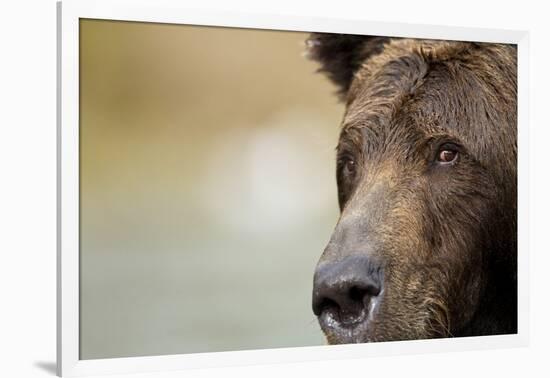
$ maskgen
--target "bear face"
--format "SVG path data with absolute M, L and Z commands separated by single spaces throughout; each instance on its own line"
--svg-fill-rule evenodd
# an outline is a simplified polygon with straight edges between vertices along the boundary
M 517 69 L 516 47 L 511 45 L 388 38 L 331 34 L 312 34 L 308 42 L 309 56 L 321 63 L 321 69 L 338 86 L 340 97 L 346 104 L 337 151 L 337 180 L 340 217 L 330 240 L 319 261 L 314 275 L 313 310 L 329 343 L 345 343 L 515 333 L 517 328 L 516 233 L 517 175 L 516 171 Z

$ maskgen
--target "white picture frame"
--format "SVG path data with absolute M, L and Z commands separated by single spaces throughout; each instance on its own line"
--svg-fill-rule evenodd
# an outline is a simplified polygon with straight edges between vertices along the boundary
M 314 18 L 263 13 L 253 13 L 187 9 L 179 0 L 113 0 L 106 2 L 75 0 L 59 2 L 57 6 L 58 18 L 58 136 L 58 246 L 57 267 L 58 271 L 57 372 L 59 376 L 74 376 L 178 370 L 201 367 L 215 367 L 313 360 L 359 358 L 372 356 L 460 351 L 524 346 L 528 344 L 529 293 L 528 276 L 528 152 L 528 61 L 529 37 L 527 32 L 519 31 L 371 22 L 365 19 Z M 334 32 L 340 33 L 473 41 L 517 44 L 518 50 L 518 324 L 518 333 L 513 335 L 490 336 L 346 345 L 323 346 L 193 354 L 84 360 L 79 360 L 79 22 L 81 18 L 229 27 L 299 31 Z

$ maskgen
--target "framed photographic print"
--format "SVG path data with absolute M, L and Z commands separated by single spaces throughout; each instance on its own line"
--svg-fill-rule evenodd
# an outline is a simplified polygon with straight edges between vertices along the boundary
M 74 1 L 58 3 L 58 370 L 59 376 L 150 371 L 425 352 L 466 350 L 527 345 L 528 308 L 526 223 L 527 143 L 526 93 L 528 36 L 526 32 L 431 26 L 374 23 L 367 20 L 323 19 L 293 16 L 187 9 L 176 1 L 116 1 L 104 2 Z

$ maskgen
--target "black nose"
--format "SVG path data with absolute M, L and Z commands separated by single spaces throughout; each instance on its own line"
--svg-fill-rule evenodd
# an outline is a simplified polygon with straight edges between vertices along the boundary
M 368 258 L 360 256 L 350 256 L 338 262 L 321 264 L 315 273 L 313 292 L 313 311 L 316 316 L 320 316 L 325 311 L 331 311 L 335 319 L 342 323 L 353 323 L 363 318 L 368 308 L 372 298 L 378 296 L 381 290 L 382 274 L 380 267 Z

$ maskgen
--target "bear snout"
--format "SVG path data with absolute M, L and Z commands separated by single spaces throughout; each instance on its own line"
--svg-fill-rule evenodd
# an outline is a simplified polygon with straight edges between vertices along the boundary
M 312 307 L 314 313 L 318 318 L 322 328 L 332 328 L 333 332 L 343 329 L 349 329 L 356 328 L 368 321 L 371 316 L 374 305 L 383 290 L 383 276 L 381 266 L 373 261 L 373 259 L 366 256 L 348 256 L 343 259 L 335 262 L 329 262 L 322 264 L 317 268 L 314 279 Z

